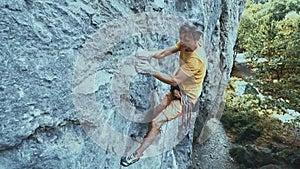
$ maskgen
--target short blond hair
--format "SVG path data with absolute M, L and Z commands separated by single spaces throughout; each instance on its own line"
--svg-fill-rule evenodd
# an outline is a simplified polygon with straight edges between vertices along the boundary
M 179 31 L 180 34 L 185 33 L 191 33 L 194 39 L 199 40 L 200 38 L 203 34 L 204 33 L 197 29 L 197 27 L 195 25 L 188 22 L 185 22 L 184 24 L 180 26 Z

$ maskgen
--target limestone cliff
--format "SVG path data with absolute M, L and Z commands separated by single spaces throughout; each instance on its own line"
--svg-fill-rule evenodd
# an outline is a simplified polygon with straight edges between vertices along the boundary
M 148 76 L 137 74 L 133 68 L 135 61 L 133 55 L 137 49 L 155 50 L 164 48 L 175 44 L 177 40 L 177 30 L 181 23 L 185 21 L 193 22 L 204 30 L 203 44 L 206 50 L 208 58 L 208 73 L 204 86 L 203 96 L 204 102 L 201 107 L 200 116 L 196 124 L 201 143 L 207 139 L 206 130 L 200 132 L 206 120 L 216 116 L 227 83 L 233 62 L 233 47 L 235 42 L 239 18 L 243 9 L 244 0 L 140 0 L 79 0 L 75 1 L 67 0 L 55 0 L 51 1 L 37 0 L 1 0 L 0 5 L 0 34 L 1 38 L 0 57 L 1 82 L 0 87 L 0 168 L 120 168 L 119 164 L 120 156 L 131 152 L 138 144 L 129 140 L 128 136 L 132 133 L 145 133 L 147 118 L 144 113 L 152 108 L 169 88 Z M 147 153 L 146 157 L 128 168 L 180 168 L 186 168 L 190 163 L 191 143 L 193 139 L 193 131 L 186 137 L 180 139 L 171 134 L 178 130 L 179 120 L 164 126 L 157 142 Z M 174 70 L 175 55 L 171 60 L 152 61 L 161 71 L 171 74 Z M 176 146 L 171 144 L 175 140 L 179 142 Z

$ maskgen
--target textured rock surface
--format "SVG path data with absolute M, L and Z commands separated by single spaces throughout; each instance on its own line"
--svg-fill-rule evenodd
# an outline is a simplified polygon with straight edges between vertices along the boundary
M 205 123 L 205 115 L 209 114 L 209 118 L 216 116 L 231 69 L 233 61 L 233 48 L 236 36 L 238 21 L 243 8 L 244 0 L 213 1 L 207 0 L 164 0 L 144 0 L 140 1 L 134 0 L 109 1 L 83 0 L 74 1 L 64 0 L 45 1 L 41 0 L 1 0 L 0 5 L 1 9 L 0 28 L 0 62 L 1 81 L 0 88 L 0 137 L 0 168 L 119 168 L 120 157 L 98 145 L 94 138 L 87 134 L 76 114 L 72 93 L 75 68 L 81 50 L 91 36 L 106 24 L 113 20 L 143 12 L 157 12 L 179 16 L 189 21 L 203 25 L 205 34 L 204 45 L 208 54 L 208 75 L 206 79 L 203 97 L 205 101 L 202 107 L 203 113 L 196 126 L 199 131 Z M 116 113 L 116 107 L 112 104 L 109 85 L 123 62 L 127 58 L 138 48 L 152 49 L 163 48 L 174 44 L 177 40 L 161 35 L 153 34 L 141 35 L 137 34 L 123 40 L 106 52 L 107 59 L 102 61 L 96 72 L 96 90 L 93 91 L 101 104 L 109 106 L 103 106 L 106 122 L 115 124 L 115 129 L 125 134 L 132 132 L 140 132 L 145 125 L 133 122 Z M 173 149 L 157 156 L 143 159 L 130 168 L 186 168 L 190 163 L 192 132 L 184 140 Z M 151 78 L 137 75 L 131 82 L 129 94 L 138 98 L 130 101 L 141 110 L 147 109 L 152 106 L 143 99 L 152 90 L 144 90 L 158 87 L 162 93 L 167 88 Z M 173 65 L 168 61 L 162 60 L 159 65 L 169 65 L 164 71 L 171 73 Z M 202 142 L 206 140 L 205 130 L 201 134 L 196 132 Z M 151 85 L 139 86 L 149 81 Z M 107 138 L 110 138 L 110 133 L 106 133 Z M 175 121 L 170 126 L 177 125 Z M 167 126 L 164 132 L 171 128 Z M 114 142 L 123 140 L 110 140 Z M 169 31 L 175 30 L 176 26 Z M 163 20 L 162 25 L 167 21 Z

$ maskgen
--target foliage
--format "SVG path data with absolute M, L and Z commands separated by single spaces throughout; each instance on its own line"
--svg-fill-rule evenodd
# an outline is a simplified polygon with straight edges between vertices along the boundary
M 252 161 L 250 160 L 254 158 L 252 156 L 244 147 L 240 146 L 236 146 L 238 147 L 234 147 L 229 150 L 230 155 L 238 162 L 241 163 L 240 169 L 244 169 L 252 167 L 253 167 L 255 166 L 251 163 Z
M 264 157 L 264 158 L 268 159 L 268 157 L 274 156 L 274 158 L 281 159 L 292 165 L 298 164 L 300 147 L 299 136 L 295 135 L 295 130 L 299 130 L 299 125 L 295 125 L 295 123 L 283 123 L 272 115 L 276 113 L 281 114 L 285 113 L 282 106 L 277 102 L 267 97 L 261 97 L 255 92 L 250 92 L 241 96 L 235 94 L 236 86 L 233 82 L 242 80 L 238 78 L 231 78 L 226 89 L 225 101 L 226 105 L 221 121 L 227 134 L 233 142 L 244 145 L 249 145 L 254 144 L 254 147 L 265 147 L 271 151 L 272 155 L 268 154 L 268 152 L 261 152 L 259 157 L 256 149 L 249 149 L 240 146 L 230 149 L 230 155 L 241 164 L 245 168 L 253 167 L 258 164 L 260 158 Z M 299 124 L 299 119 L 296 119 L 296 123 Z
M 293 133 L 294 126 L 290 123 L 284 124 L 279 120 L 273 116 L 274 113 L 283 114 L 284 110 L 277 103 L 267 98 L 260 97 L 256 94 L 245 94 L 241 96 L 236 95 L 234 91 L 235 89 L 234 81 L 239 80 L 238 78 L 231 78 L 227 87 L 225 100 L 226 104 L 225 110 L 221 120 L 224 127 L 226 131 L 234 135 L 233 141 L 240 143 L 255 142 L 258 144 L 263 144 L 271 141 L 284 142 L 290 144 L 294 144 L 298 145 L 297 139 L 293 137 Z
M 251 95 L 247 95 L 243 97 L 236 96 L 236 97 L 229 96 L 230 94 L 228 95 L 230 98 L 232 102 L 226 106 L 225 111 L 227 113 L 224 113 L 221 120 L 223 125 L 225 129 L 229 129 L 229 131 L 235 135 L 234 141 L 238 143 L 242 143 L 256 140 L 261 134 L 262 128 L 261 124 L 256 122 L 259 120 L 259 116 L 258 111 L 252 110 L 251 108 L 255 101 L 253 97 Z
M 236 50 L 239 52 L 245 52 L 246 56 L 252 60 L 253 68 L 260 83 L 258 87 L 262 87 L 263 91 L 277 98 L 283 98 L 289 102 L 296 110 L 300 111 L 299 103 L 300 101 L 300 80 L 299 76 L 300 72 L 300 11 L 300 0 L 270 0 L 264 3 L 257 3 L 255 4 L 250 1 L 247 1 L 244 12 L 242 16 L 238 31 L 238 37 Z M 258 62 L 258 58 L 262 57 L 265 58 L 267 62 Z

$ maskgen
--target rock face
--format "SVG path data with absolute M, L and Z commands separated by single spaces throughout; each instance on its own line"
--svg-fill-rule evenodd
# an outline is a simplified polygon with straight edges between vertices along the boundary
M 161 49 L 175 44 L 178 26 L 185 20 L 194 23 L 204 29 L 204 35 L 203 44 L 206 50 L 208 58 L 208 73 L 204 85 L 202 110 L 196 124 L 196 134 L 203 143 L 208 137 L 207 130 L 200 131 L 209 119 L 219 117 L 217 113 L 229 76 L 233 62 L 233 47 L 235 42 L 239 18 L 243 9 L 244 0 L 213 1 L 203 0 L 164 0 L 150 0 L 144 1 L 130 0 L 112 1 L 80 0 L 76 1 L 56 0 L 52 1 L 34 0 L 1 0 L 0 5 L 1 9 L 0 30 L 1 41 L 0 62 L 1 77 L 0 90 L 0 136 L 0 168 L 120 168 L 119 164 L 120 156 L 131 153 L 138 144 L 128 140 L 128 135 L 132 133 L 144 134 L 149 118 L 144 116 L 145 110 L 150 112 L 152 108 L 168 89 L 168 87 L 150 77 L 136 73 L 132 66 L 136 63 L 132 55 L 138 48 L 148 49 Z M 193 131 L 185 137 L 173 137 L 172 133 L 180 131 L 177 127 L 181 120 L 176 120 L 163 127 L 156 145 L 163 145 L 149 150 L 145 158 L 129 168 L 187 168 L 190 163 L 191 143 L 193 139 Z M 158 61 L 151 61 L 162 71 L 169 74 L 174 71 L 176 57 L 172 57 L 171 61 L 166 59 Z M 176 145 L 167 145 L 176 139 L 180 143 Z M 113 127 L 114 132 L 104 124 Z M 208 125 L 205 129 L 212 127 Z

